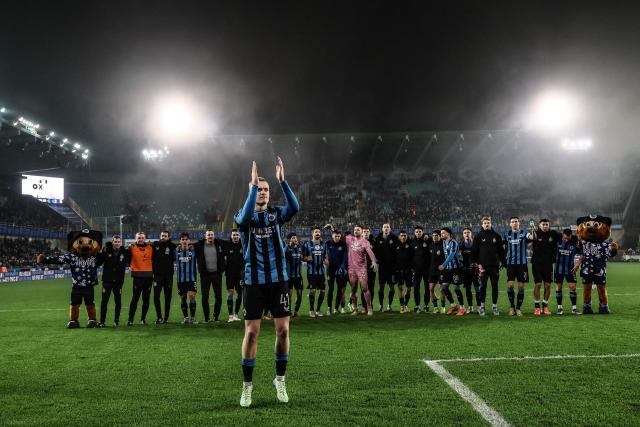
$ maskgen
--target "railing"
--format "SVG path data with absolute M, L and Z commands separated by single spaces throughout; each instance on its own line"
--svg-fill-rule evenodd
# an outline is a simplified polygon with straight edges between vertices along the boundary
M 93 222 L 87 213 L 69 196 L 68 195 L 65 201 L 70 208 L 79 216 L 84 223 L 88 224 L 90 228 L 93 228 Z

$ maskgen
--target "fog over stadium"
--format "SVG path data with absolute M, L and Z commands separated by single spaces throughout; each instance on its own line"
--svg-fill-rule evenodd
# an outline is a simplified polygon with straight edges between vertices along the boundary
M 640 321 L 640 1 L 461 0 L 432 2 L 413 0 L 19 0 L 1 2 L 0 16 L 0 426 L 424 426 L 640 426 Z

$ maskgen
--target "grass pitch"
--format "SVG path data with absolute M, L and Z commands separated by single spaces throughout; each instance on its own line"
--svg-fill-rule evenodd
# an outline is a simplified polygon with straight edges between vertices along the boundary
M 290 361 L 286 375 L 290 404 L 278 404 L 270 382 L 274 375 L 273 326 L 264 321 L 254 375 L 253 407 L 245 410 L 238 405 L 242 381 L 240 358 L 243 322 L 182 326 L 178 297 L 174 297 L 171 324 L 97 329 L 66 330 L 70 279 L 0 285 L 0 425 L 75 426 L 147 425 L 151 426 L 256 425 L 488 425 L 478 412 L 424 364 L 424 360 L 529 356 L 626 354 L 640 352 L 640 326 L 638 313 L 640 265 L 611 264 L 608 276 L 612 315 L 533 317 L 532 283 L 527 285 L 523 318 L 508 318 L 505 277 L 500 288 L 501 317 L 471 315 L 462 318 L 427 314 L 402 314 L 394 313 L 376 313 L 372 318 L 345 315 L 308 319 L 308 298 L 304 295 L 303 318 L 292 320 Z M 441 364 L 513 425 L 640 425 L 640 358 L 560 359 L 445 362 Z M 126 280 L 121 320 L 126 320 L 132 282 Z M 114 301 L 110 301 L 108 323 L 112 321 Z M 550 306 L 555 313 L 555 295 L 552 290 Z M 565 284 L 565 311 L 570 305 Z M 96 301 L 99 305 L 100 287 L 96 288 Z M 154 318 L 153 303 L 147 320 Z M 226 322 L 226 305 L 223 300 L 223 318 Z M 81 325 L 87 323 L 81 309 Z M 201 318 L 200 302 L 197 317 Z

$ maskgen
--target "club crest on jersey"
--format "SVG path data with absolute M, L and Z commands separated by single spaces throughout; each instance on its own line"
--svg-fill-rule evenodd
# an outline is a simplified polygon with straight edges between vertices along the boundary
M 549 237 L 548 240 L 549 242 L 553 242 L 553 238 L 551 237 Z
M 439 251 L 438 249 L 436 252 L 437 255 L 440 255 L 441 253 L 440 249 Z
M 276 217 L 275 214 L 271 213 L 269 213 L 268 216 L 268 220 L 271 222 L 275 221 Z
M 423 247 L 426 248 L 427 246 L 427 244 L 425 243 L 423 243 Z
M 493 243 L 496 243 L 497 241 L 495 237 L 492 239 Z M 484 238 L 483 241 L 485 241 Z
M 405 248 L 408 249 L 409 247 L 408 243 L 407 245 L 406 243 Z

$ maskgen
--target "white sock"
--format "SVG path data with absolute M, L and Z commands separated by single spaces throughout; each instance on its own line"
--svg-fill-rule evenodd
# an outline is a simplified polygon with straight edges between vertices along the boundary
M 243 382 L 243 385 L 246 386 L 252 386 L 252 382 Z
M 283 381 L 285 380 L 285 376 L 276 376 L 276 380 L 279 381 Z
M 492 304 L 492 308 L 495 309 L 497 308 L 497 304 Z

